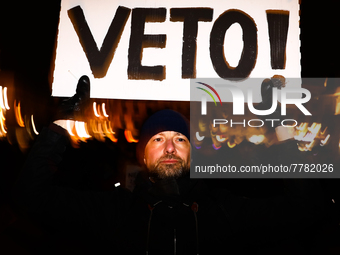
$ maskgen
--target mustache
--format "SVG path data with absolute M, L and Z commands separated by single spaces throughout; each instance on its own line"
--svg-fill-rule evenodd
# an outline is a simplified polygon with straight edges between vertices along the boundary
M 168 155 L 162 156 L 162 157 L 158 159 L 158 163 L 165 160 L 174 159 L 180 162 L 184 161 L 182 160 L 183 159 L 175 155 L 171 154 L 166 154 Z

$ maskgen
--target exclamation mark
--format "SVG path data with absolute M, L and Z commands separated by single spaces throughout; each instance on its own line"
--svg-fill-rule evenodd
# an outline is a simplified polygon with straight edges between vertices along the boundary
M 271 56 L 271 65 L 272 69 L 285 69 L 286 57 L 286 48 L 287 38 L 289 23 L 289 11 L 281 10 L 266 10 L 268 26 Z

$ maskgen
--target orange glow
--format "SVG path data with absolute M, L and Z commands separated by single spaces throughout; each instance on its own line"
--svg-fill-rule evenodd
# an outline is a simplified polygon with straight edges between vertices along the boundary
M 7 132 L 5 128 L 5 119 L 4 115 L 3 110 L 4 109 L 0 108 L 0 125 L 1 125 L 0 138 L 1 136 L 5 136 L 5 135 Z
M 21 109 L 20 102 L 19 100 L 18 105 L 16 105 L 16 101 L 14 101 L 14 107 L 15 115 L 17 122 L 20 127 L 24 127 L 25 126 L 24 123 L 21 113 Z
M 86 139 L 91 137 L 88 133 L 87 131 L 86 124 L 85 122 L 77 121 L 75 123 L 76 134 L 77 132 L 78 137 L 82 139 Z
M 72 127 L 71 126 L 71 121 L 70 120 L 66 120 L 66 128 L 70 136 L 75 136 L 75 135 L 72 130 L 74 128 Z
M 119 140 L 114 136 L 115 132 L 112 129 L 109 121 L 107 126 L 107 122 L 105 120 L 103 127 L 105 135 L 112 141 L 116 143 Z
M 130 143 L 137 143 L 138 141 L 139 140 L 134 139 L 130 130 L 125 129 L 124 134 L 126 138 L 126 140 Z
M 339 115 L 340 113 L 340 99 L 338 96 L 336 105 L 335 110 L 335 115 Z
M 325 131 L 320 132 L 321 135 L 324 135 L 327 129 L 327 127 L 323 130 Z

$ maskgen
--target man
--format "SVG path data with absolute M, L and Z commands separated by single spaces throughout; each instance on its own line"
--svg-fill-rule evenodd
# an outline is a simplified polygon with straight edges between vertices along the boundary
M 179 113 L 169 110 L 163 110 L 151 116 L 141 128 L 140 141 L 137 147 L 137 157 L 147 170 L 139 177 L 134 192 L 130 193 L 122 188 L 117 188 L 111 192 L 83 192 L 56 185 L 53 180 L 68 142 L 64 119 L 57 120 L 48 128 L 43 131 L 32 149 L 16 186 L 16 200 L 23 209 L 45 225 L 58 229 L 62 235 L 70 235 L 80 240 L 81 247 L 86 247 L 86 253 L 107 254 L 264 254 L 264 247 L 274 248 L 267 253 L 282 252 L 276 246 L 284 243 L 286 248 L 293 242 L 286 242 L 306 234 L 306 229 L 317 221 L 321 210 L 317 186 L 312 182 L 292 180 L 287 187 L 288 195 L 272 199 L 248 199 L 236 196 L 225 190 L 210 190 L 203 180 L 189 179 L 190 160 L 190 137 L 188 121 Z M 78 91 L 76 95 L 65 103 L 64 107 L 68 113 L 79 110 L 86 94 Z M 294 143 L 282 143 L 282 152 L 290 161 L 294 156 Z M 90 80 L 84 79 L 78 83 L 88 82 Z

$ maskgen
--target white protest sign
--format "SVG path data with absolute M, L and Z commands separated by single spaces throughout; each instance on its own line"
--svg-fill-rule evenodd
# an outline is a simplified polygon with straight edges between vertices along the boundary
M 276 74 L 289 78 L 299 78 L 300 74 L 299 5 L 297 0 L 263 0 L 259 1 L 247 0 L 217 0 L 213 1 L 201 0 L 192 1 L 186 0 L 147 0 L 143 1 L 131 0 L 62 0 L 59 27 L 52 96 L 67 97 L 74 95 L 78 77 L 88 75 L 91 81 L 91 98 L 189 101 L 190 97 L 190 78 L 220 78 L 228 80 L 234 78 L 269 78 Z M 286 86 L 297 86 L 292 84 Z

